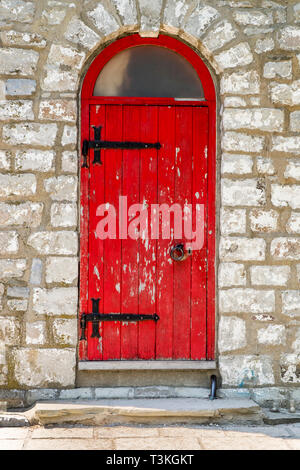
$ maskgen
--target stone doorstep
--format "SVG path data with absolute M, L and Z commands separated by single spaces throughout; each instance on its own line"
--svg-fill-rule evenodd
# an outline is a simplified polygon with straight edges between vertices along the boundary
M 273 412 L 267 409 L 263 409 L 263 422 L 268 425 L 288 424 L 299 423 L 300 423 L 300 412 L 290 413 L 292 412 L 287 412 L 286 410 L 280 409 L 279 412 Z
M 49 402 L 37 402 L 34 407 L 22 414 L 31 425 L 50 425 L 73 424 L 90 425 L 135 424 L 186 424 L 233 423 L 262 424 L 262 410 L 254 401 L 247 399 L 218 399 L 214 400 L 204 399 L 189 399 L 171 398 L 163 399 L 111 399 L 76 401 L 64 401 L 60 400 Z

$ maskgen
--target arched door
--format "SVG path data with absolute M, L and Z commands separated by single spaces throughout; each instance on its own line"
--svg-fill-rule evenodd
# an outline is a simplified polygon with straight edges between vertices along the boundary
M 153 39 L 132 35 L 115 42 L 103 50 L 91 65 L 83 83 L 81 133 L 82 139 L 81 200 L 80 331 L 80 360 L 197 360 L 214 359 L 214 250 L 215 228 L 214 218 L 215 184 L 215 98 L 213 82 L 207 69 L 197 54 L 175 39 L 165 36 Z

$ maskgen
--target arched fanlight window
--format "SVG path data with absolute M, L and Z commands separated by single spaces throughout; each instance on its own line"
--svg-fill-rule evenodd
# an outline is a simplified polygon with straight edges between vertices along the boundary
M 177 53 L 164 47 L 149 45 L 142 45 L 126 49 L 116 54 L 102 69 L 96 81 L 94 89 L 93 96 L 144 97 L 164 97 L 192 99 L 204 99 L 204 94 L 202 84 L 196 71 L 186 59 Z

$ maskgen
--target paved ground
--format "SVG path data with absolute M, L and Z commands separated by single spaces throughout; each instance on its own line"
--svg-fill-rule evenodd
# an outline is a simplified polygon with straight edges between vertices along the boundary
M 261 427 L 253 426 L 192 426 L 156 427 L 134 426 L 92 427 L 44 427 L 36 426 L 32 427 L 0 428 L 0 450 L 233 450 L 300 450 L 300 422 L 299 424 L 268 426 Z

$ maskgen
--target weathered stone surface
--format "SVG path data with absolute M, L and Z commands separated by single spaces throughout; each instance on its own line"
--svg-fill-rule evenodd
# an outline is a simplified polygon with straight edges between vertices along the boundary
M 0 279 L 19 278 L 23 276 L 26 268 L 26 259 L 0 259 Z
M 245 386 L 270 385 L 275 383 L 272 360 L 269 356 L 259 355 L 261 356 L 247 355 L 239 355 L 235 356 L 220 356 L 220 370 L 222 377 L 222 381 L 223 385 L 229 385 L 242 387 Z
M 0 197 L 19 196 L 30 196 L 36 193 L 36 179 L 35 175 L 31 174 L 20 174 L 16 175 L 10 174 L 0 174 Z
M 237 32 L 230 21 L 224 20 L 220 22 L 207 34 L 203 40 L 203 44 L 208 50 L 212 52 L 219 49 L 234 39 L 236 38 Z
M 275 298 L 274 291 L 270 290 L 259 290 L 247 288 L 235 288 L 231 289 L 220 291 L 219 296 L 219 307 L 221 312 L 226 313 L 270 313 L 274 311 L 275 307 Z
M 289 290 L 282 292 L 282 313 L 291 317 L 299 316 L 300 314 L 300 291 L 298 290 Z
M 1 283 L 0 286 L 0 297 L 2 301 L 2 297 L 4 294 L 5 288 L 4 284 Z
M 177 32 L 182 25 L 185 16 L 188 10 L 190 2 L 182 0 L 167 0 L 167 2 L 164 10 L 164 14 L 163 23 L 169 27 L 171 27 Z
M 256 41 L 255 52 L 258 54 L 260 54 L 273 50 L 275 46 L 275 43 L 272 37 L 265 37 L 267 38 L 259 39 Z
M 20 311 L 24 312 L 27 310 L 28 306 L 28 302 L 27 300 L 19 299 L 12 299 L 7 301 L 7 305 L 9 309 L 9 310 L 18 312 Z
M 260 106 L 261 102 L 261 101 L 260 97 L 256 96 L 253 96 L 249 97 L 250 106 L 251 105 L 256 107 Z
M 0 80 L 0 100 L 2 100 L 6 99 L 6 95 L 5 84 L 4 80 Z
M 23 32 L 11 30 L 7 31 L 3 31 L 0 33 L 0 37 L 4 46 L 28 46 L 38 48 L 44 48 L 46 45 L 46 40 L 40 35 L 36 33 Z
M 272 325 L 268 325 L 266 328 L 262 328 L 258 330 L 257 337 L 258 341 L 260 344 L 264 344 L 272 346 L 277 346 L 284 345 L 286 342 L 286 329 L 284 325 L 281 325 L 276 324 Z
M 281 378 L 282 382 L 287 383 L 300 383 L 300 372 L 299 374 L 300 366 L 300 355 L 298 354 L 282 354 L 280 359 L 281 373 Z
M 35 9 L 35 3 L 31 2 L 19 0 L 0 0 L 0 18 L 2 23 L 14 21 L 25 23 L 30 23 L 33 21 Z
M 273 18 L 275 23 L 285 23 L 287 20 L 287 8 L 284 3 L 283 5 L 284 2 L 279 2 L 271 0 L 263 0 L 262 5 L 263 8 L 271 9 L 272 10 Z
M 34 120 L 33 107 L 33 102 L 28 100 L 14 100 L 6 101 L 2 100 L 0 103 L 0 121 L 7 120 Z
M 222 173 L 245 174 L 252 173 L 253 161 L 251 156 L 247 155 L 230 154 L 224 153 L 222 157 L 222 165 L 221 169 Z
M 31 345 L 41 345 L 45 344 L 46 340 L 46 322 L 44 321 L 36 321 L 34 322 L 26 323 L 26 344 Z
M 274 206 L 280 207 L 289 206 L 293 209 L 300 209 L 300 185 L 285 185 L 273 184 L 271 187 L 271 199 Z
M 77 142 L 77 130 L 76 126 L 72 126 L 66 125 L 65 124 L 62 139 L 62 145 L 64 146 L 74 144 L 78 143 Z
M 288 160 L 286 168 L 284 173 L 284 177 L 287 178 L 291 178 L 299 181 L 300 179 L 300 161 L 296 160 Z
M 87 15 L 92 21 L 103 36 L 107 36 L 118 30 L 120 26 L 114 17 L 106 9 L 101 3 L 98 3 L 94 10 L 87 12 Z
M 270 91 L 271 100 L 275 103 L 284 104 L 289 106 L 300 105 L 300 79 L 288 84 L 282 83 L 272 82 L 269 87 Z
M 300 28 L 296 26 L 287 26 L 279 29 L 277 39 L 281 49 L 286 50 L 298 50 L 300 47 Z
M 123 25 L 136 25 L 138 22 L 136 5 L 134 1 L 132 0 L 111 0 L 111 2 L 115 7 L 118 13 L 122 20 Z
M 83 52 L 78 52 L 76 49 L 62 46 L 63 45 L 52 44 L 50 50 L 47 61 L 47 66 L 62 67 L 69 67 L 76 70 L 80 71 L 83 65 L 85 58 L 86 54 Z
M 23 287 L 13 286 L 15 287 L 8 287 L 7 290 L 7 295 L 8 297 L 21 298 L 28 298 L 29 296 L 29 288 Z
M 300 22 L 300 3 L 298 3 L 293 6 L 294 21 L 298 23 Z
M 218 11 L 214 8 L 210 6 L 206 6 L 199 2 L 196 7 L 187 19 L 185 24 L 184 31 L 199 39 L 204 33 L 210 24 L 217 19 L 220 15 Z
M 266 175 L 274 175 L 275 171 L 275 170 L 272 159 L 270 158 L 259 156 L 256 161 L 256 165 L 258 173 Z
M 274 136 L 272 142 L 273 143 L 272 150 L 275 151 L 280 152 L 293 153 L 297 154 L 299 153 L 300 141 L 300 137 L 296 136 L 294 137 Z
M 223 113 L 223 126 L 225 130 L 236 130 L 245 128 L 246 129 L 259 130 L 271 132 L 274 131 L 280 131 L 283 129 L 284 117 L 283 111 L 276 109 L 269 108 L 253 109 L 232 109 L 226 108 Z
M 257 36 L 262 35 L 260 36 L 266 35 L 273 32 L 274 28 L 271 26 L 253 26 L 249 25 L 249 26 L 244 27 L 243 31 L 245 35 L 249 36 L 249 37 L 253 36 Z
M 77 319 L 55 319 L 53 322 L 53 332 L 54 340 L 56 344 L 73 346 L 76 346 L 77 342 Z
M 53 123 L 49 124 L 29 123 L 22 123 L 18 124 L 10 124 L 4 125 L 3 130 L 3 134 L 4 142 L 14 145 L 36 145 L 46 147 L 53 146 L 56 137 L 57 131 L 57 125 Z
M 76 353 L 75 349 L 56 349 L 52 348 L 42 349 L 32 349 L 22 348 L 13 350 L 14 368 L 14 373 L 15 379 L 21 387 L 43 387 L 52 386 L 63 387 L 74 386 L 75 378 L 75 363 Z
M 77 303 L 78 293 L 77 288 L 73 287 L 61 287 L 57 288 L 49 289 L 33 288 L 33 309 L 37 314 L 54 315 L 77 315 Z
M 54 170 L 53 166 L 55 157 L 55 152 L 51 150 L 40 150 L 32 149 L 30 150 L 20 150 L 16 152 L 15 165 L 16 170 L 27 171 L 48 172 Z
M 7 232 L 0 232 L 0 254 L 13 254 L 18 252 L 19 248 L 19 243 L 18 238 L 19 240 L 18 233 L 15 231 L 9 231 Z
M 286 285 L 289 280 L 290 276 L 290 266 L 251 266 L 250 271 L 251 281 L 252 285 L 281 286 Z
M 76 233 L 71 231 L 57 231 L 55 232 L 38 232 L 33 234 L 29 236 L 27 243 L 30 247 L 31 246 L 41 254 L 50 255 L 52 254 L 71 255 L 77 254 L 78 242 Z
M 223 263 L 225 262 L 219 264 L 218 283 L 219 287 L 242 286 L 246 286 L 246 272 L 245 268 L 243 264 L 233 263 Z
M 247 42 L 243 42 L 215 56 L 215 59 L 220 68 L 223 69 L 232 68 L 240 66 L 249 65 L 253 60 L 253 56 L 251 52 L 250 48 Z
M 273 78 L 288 78 L 288 79 L 292 77 L 292 61 L 290 60 L 284 60 L 286 61 L 267 62 L 264 66 L 263 76 L 270 79 Z
M 271 11 L 265 11 L 257 10 L 253 9 L 245 10 L 238 9 L 233 11 L 233 17 L 235 21 L 239 24 L 244 26 L 247 25 L 262 26 L 269 25 L 273 24 L 273 17 Z
M 16 204 L 12 204 L 0 203 L 0 226 L 21 225 L 32 227 L 36 227 L 40 225 L 42 216 L 43 208 L 43 203 L 25 202 L 27 203 Z
M 232 132 L 226 131 L 223 136 L 221 141 L 222 149 L 229 152 L 234 151 L 245 151 L 246 148 L 248 152 L 262 152 L 264 145 L 264 137 L 260 136 L 255 136 L 243 133 Z
M 292 137 L 278 136 L 274 136 L 272 140 L 272 151 L 276 151 L 289 153 L 293 153 L 297 154 L 299 153 L 300 143 L 300 137 L 298 136 Z
M 257 206 L 265 204 L 266 197 L 265 192 L 265 186 L 263 181 L 256 179 L 234 180 L 224 178 L 222 181 L 221 191 L 222 195 L 222 201 L 224 205 L 233 206 Z
M 65 6 L 63 4 L 55 1 L 50 0 L 49 5 L 48 3 L 49 8 L 45 10 L 43 10 L 42 15 L 42 22 L 50 25 L 57 25 L 62 23 L 66 15 L 66 11 L 63 7 L 62 9 L 61 6 Z
M 220 241 L 219 252 L 221 260 L 226 261 L 247 261 L 264 260 L 265 258 L 266 243 L 265 240 L 258 238 L 248 239 L 250 238 L 226 237 L 228 238 L 222 237 Z M 299 248 L 300 251 L 300 245 Z
M 250 220 L 251 230 L 258 232 L 262 232 L 266 233 L 278 230 L 277 229 L 279 213 L 274 210 L 267 211 L 259 209 L 253 209 L 250 213 Z
M 13 317 L 0 317 L 0 340 L 1 344 L 2 342 L 6 344 L 7 345 L 18 345 L 20 341 L 20 322 L 16 319 Z
M 43 265 L 42 260 L 41 260 L 37 258 L 33 258 L 32 263 L 30 276 L 30 280 L 29 281 L 31 285 L 39 285 L 41 284 L 42 276 Z
M 48 257 L 46 264 L 46 283 L 59 283 L 72 284 L 77 279 L 78 273 L 78 259 L 73 257 Z
M 31 95 L 35 92 L 36 88 L 36 82 L 35 80 L 27 79 L 8 79 L 6 82 L 6 93 L 7 95 L 16 96 L 14 95 L 22 96 Z
M 76 201 L 77 197 L 77 178 L 73 176 L 58 176 L 60 177 L 55 177 L 44 180 L 44 186 L 47 193 L 49 193 L 52 200 L 61 201 L 65 200 L 68 201 Z
M 158 35 L 160 24 L 160 19 L 162 8 L 162 0 L 154 0 L 150 2 L 146 0 L 139 0 L 139 6 L 141 17 L 140 36 L 152 36 L 156 37 Z
M 294 212 L 292 212 L 290 217 L 287 223 L 286 228 L 287 232 L 290 233 L 299 233 L 300 235 L 300 213 Z
M 55 227 L 69 227 L 77 225 L 77 205 L 68 203 L 53 203 L 51 206 L 51 224 Z
M 220 221 L 221 233 L 224 235 L 235 233 L 246 233 L 246 211 L 243 209 L 221 209 Z
M 224 94 L 229 93 L 233 93 L 245 95 L 252 94 L 258 94 L 260 91 L 260 80 L 259 75 L 255 70 L 251 70 L 244 72 L 235 72 L 230 74 L 226 73 L 222 76 L 221 81 L 221 93 Z
M 77 152 L 75 151 L 64 151 L 62 155 L 62 171 L 69 173 L 77 173 L 79 164 L 78 159 Z
M 298 328 L 295 332 L 295 340 L 292 345 L 293 352 L 297 353 L 295 354 L 300 354 L 300 328 Z
M 0 74 L 13 75 L 19 74 L 24 75 L 33 76 L 36 70 L 39 55 L 36 51 L 12 48 L 6 49 L 0 49 Z
M 290 130 L 296 132 L 300 131 L 300 111 L 295 111 L 290 113 Z
M 55 69 L 51 68 L 46 71 L 46 75 L 43 81 L 41 86 L 44 91 L 63 92 L 67 92 L 76 91 L 78 83 L 78 73 L 73 71 L 62 71 L 56 68 Z
M 237 317 L 221 317 L 219 324 L 219 332 L 218 347 L 220 352 L 232 351 L 235 350 L 240 349 L 246 346 L 246 325 L 245 321 Z
M 69 121 L 76 121 L 77 108 L 75 100 L 44 100 L 40 102 L 40 106 L 39 117 L 40 119 Z
M 100 40 L 100 36 L 97 34 L 77 17 L 73 17 L 68 24 L 68 26 L 64 36 L 66 39 L 73 43 L 80 45 L 85 48 L 92 49 L 97 45 Z
M 224 99 L 224 108 L 234 108 L 247 107 L 247 103 L 245 99 L 245 98 L 234 96 L 226 96 Z
M 300 260 L 300 238 L 291 238 L 279 237 L 272 240 L 271 245 L 271 254 L 275 259 L 282 260 Z
M 9 170 L 11 165 L 11 152 L 7 150 L 0 150 L 0 169 L 3 170 Z

